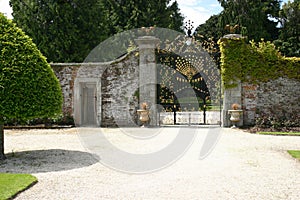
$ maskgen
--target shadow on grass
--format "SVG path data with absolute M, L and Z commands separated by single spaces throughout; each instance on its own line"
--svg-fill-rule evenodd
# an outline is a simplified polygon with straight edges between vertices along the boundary
M 80 168 L 89 166 L 96 163 L 100 160 L 96 155 L 85 152 L 57 149 L 51 149 L 47 150 L 38 150 L 28 151 L 14 152 L 6 154 L 7 159 L 3 161 L 0 161 L 0 172 L 7 173 L 40 173 L 47 172 L 62 171 Z

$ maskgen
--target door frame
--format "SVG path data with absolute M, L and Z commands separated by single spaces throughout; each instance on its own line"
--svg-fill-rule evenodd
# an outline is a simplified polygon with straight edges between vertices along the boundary
M 101 80 L 96 78 L 76 78 L 74 85 L 74 121 L 76 126 L 82 126 L 83 124 L 83 118 L 82 120 L 83 113 L 82 113 L 84 108 L 82 108 L 82 100 L 81 96 L 83 91 L 82 90 L 82 86 L 85 84 L 95 84 L 96 88 L 96 108 L 95 112 L 96 118 L 96 122 L 95 126 L 100 126 L 101 124 L 101 109 L 102 111 L 101 104 Z

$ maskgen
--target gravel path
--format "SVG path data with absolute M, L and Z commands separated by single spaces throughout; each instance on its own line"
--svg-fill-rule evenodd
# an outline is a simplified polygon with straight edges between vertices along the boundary
M 286 150 L 300 149 L 300 137 L 284 136 L 271 136 L 255 135 L 232 129 L 222 129 L 222 134 L 216 146 L 210 155 L 202 160 L 197 159 L 208 129 L 202 128 L 197 129 L 197 136 L 190 148 L 179 160 L 172 165 L 156 172 L 138 175 L 118 172 L 104 166 L 90 152 L 85 149 L 78 132 L 83 133 L 85 129 L 74 128 L 59 130 L 5 130 L 5 148 L 8 158 L 0 166 L 0 172 L 30 173 L 36 176 L 39 182 L 28 190 L 20 194 L 16 199 L 20 200 L 49 199 L 53 200 L 96 199 L 203 199 L 207 200 L 214 199 L 251 199 L 268 200 L 273 199 L 296 200 L 300 199 L 300 162 L 290 157 Z M 127 151 L 136 151 L 136 144 L 124 136 L 121 129 L 101 129 L 114 144 Z M 174 137 L 179 128 L 163 128 L 160 133 L 161 139 L 149 141 L 150 145 L 146 146 L 146 141 L 142 142 L 142 153 L 154 151 L 157 146 L 164 146 L 166 142 Z M 191 129 L 187 128 L 184 130 L 188 133 Z M 135 129 L 141 131 L 148 129 Z

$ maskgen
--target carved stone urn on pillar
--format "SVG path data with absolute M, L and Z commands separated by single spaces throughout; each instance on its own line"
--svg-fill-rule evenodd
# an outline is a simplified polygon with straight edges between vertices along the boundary
M 230 115 L 230 121 L 231 121 L 233 125 L 232 128 L 236 128 L 236 124 L 241 120 L 241 117 L 243 113 L 243 110 L 239 109 L 239 105 L 235 103 L 233 104 L 232 105 L 232 110 L 228 110 L 228 114 Z
M 145 127 L 146 123 L 147 125 L 150 119 L 149 114 L 150 114 L 148 106 L 148 104 L 144 102 L 144 103 L 141 104 L 141 109 L 137 110 L 137 113 L 139 117 L 139 121 L 140 121 L 142 125 L 141 127 Z

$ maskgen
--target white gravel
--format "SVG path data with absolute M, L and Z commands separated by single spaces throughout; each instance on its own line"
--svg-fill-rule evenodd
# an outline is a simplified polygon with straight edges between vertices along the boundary
M 5 150 L 9 159 L 0 164 L 0 172 L 30 173 L 38 177 L 38 183 L 28 190 L 18 195 L 16 199 L 21 200 L 47 199 L 51 200 L 104 199 L 203 199 L 207 200 L 214 199 L 241 199 L 245 200 L 250 199 L 269 200 L 273 199 L 296 200 L 300 199 L 300 162 L 289 155 L 286 150 L 300 149 L 300 137 L 286 136 L 267 136 L 250 134 L 242 131 L 230 129 L 222 129 L 222 134 L 216 146 L 211 154 L 203 160 L 198 159 L 200 150 L 208 129 L 204 128 L 197 129 L 197 136 L 193 144 L 183 157 L 172 165 L 156 172 L 138 175 L 118 172 L 104 166 L 88 151 L 84 147 L 78 133 L 85 130 L 74 128 L 73 129 L 51 130 L 5 130 Z M 123 129 L 102 129 L 115 145 L 119 145 L 123 150 L 133 151 L 133 142 L 122 135 Z M 148 147 L 143 140 L 143 153 L 151 151 L 151 147 L 164 146 L 168 139 L 172 139 L 178 128 L 163 128 L 159 135 L 163 138 L 157 140 L 153 139 Z M 140 132 L 148 129 L 135 129 Z

